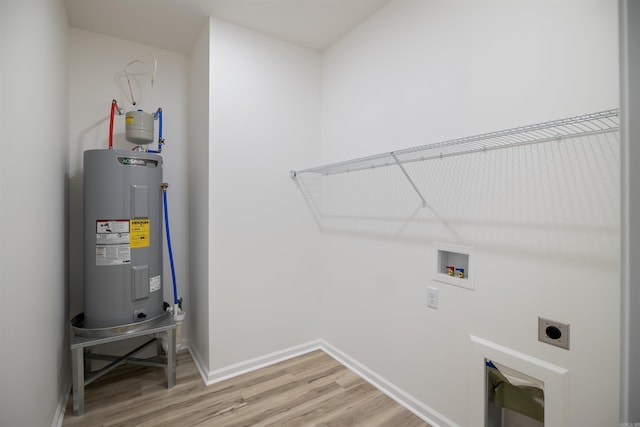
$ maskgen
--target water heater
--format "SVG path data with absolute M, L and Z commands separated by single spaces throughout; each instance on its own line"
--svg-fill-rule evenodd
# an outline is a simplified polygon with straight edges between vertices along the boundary
M 164 314 L 162 283 L 162 157 L 156 154 L 140 151 L 96 149 L 84 151 L 84 260 L 85 296 L 84 327 L 92 329 L 127 325 L 158 318 Z

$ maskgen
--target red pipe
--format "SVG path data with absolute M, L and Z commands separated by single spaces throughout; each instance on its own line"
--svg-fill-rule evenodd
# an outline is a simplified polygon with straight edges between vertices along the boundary
M 117 102 L 114 98 L 112 101 L 111 108 L 110 118 L 109 137 L 109 149 L 113 149 L 113 134 L 114 116 L 116 108 L 118 110 L 118 114 L 121 114 L 121 110 L 119 106 L 118 107 Z

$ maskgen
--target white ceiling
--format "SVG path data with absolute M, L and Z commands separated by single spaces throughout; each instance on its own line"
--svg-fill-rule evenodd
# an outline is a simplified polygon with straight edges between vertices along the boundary
M 270 35 L 302 46 L 321 51 L 328 47 L 355 26 L 386 4 L 390 0 L 107 0 L 65 0 L 70 26 L 182 53 L 188 53 L 208 16 Z

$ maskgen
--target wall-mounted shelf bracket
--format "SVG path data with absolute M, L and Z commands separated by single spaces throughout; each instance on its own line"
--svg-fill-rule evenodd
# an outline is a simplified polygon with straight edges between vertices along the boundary
M 396 163 L 399 167 L 404 175 L 407 179 L 414 190 L 418 195 L 422 201 L 422 207 L 427 207 L 427 203 L 426 200 L 402 164 L 394 152 L 389 153 L 393 158 Z

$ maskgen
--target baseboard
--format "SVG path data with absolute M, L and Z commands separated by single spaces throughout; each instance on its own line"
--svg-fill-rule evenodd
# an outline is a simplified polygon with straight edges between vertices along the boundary
M 323 340 L 320 340 L 320 348 L 335 359 L 401 405 L 429 424 L 435 427 L 459 427 L 459 425 L 404 391 L 383 377 L 340 350 Z
M 259 369 L 320 349 L 320 341 L 313 341 L 304 344 L 265 355 L 209 372 L 204 380 L 206 385 L 210 385 L 228 379 Z
M 70 375 L 66 375 L 67 378 L 65 386 L 63 386 L 63 393 L 59 397 L 58 403 L 51 427 L 61 427 L 63 424 L 67 403 L 70 395 L 71 389 L 71 380 Z
M 205 361 L 202 357 L 193 346 L 187 344 L 187 350 L 188 350 L 197 369 L 203 382 L 203 383 L 207 384 L 208 370 L 208 366 Z

